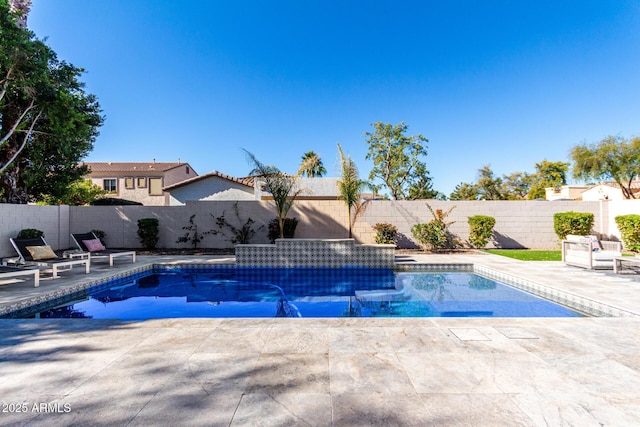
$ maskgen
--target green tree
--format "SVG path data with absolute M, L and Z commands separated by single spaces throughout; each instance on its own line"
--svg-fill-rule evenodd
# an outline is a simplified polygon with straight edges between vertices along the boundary
M 373 160 L 374 166 L 369 175 L 370 180 L 380 178 L 389 190 L 393 199 L 403 199 L 407 197 L 412 183 L 420 179 L 430 181 L 426 165 L 421 161 L 421 157 L 427 155 L 426 146 L 428 139 L 421 135 L 405 136 L 408 126 L 403 122 L 395 125 L 376 122 L 372 124 L 374 131 L 365 133 L 368 150 L 367 159 Z
M 361 199 L 360 194 L 369 184 L 359 178 L 359 173 L 357 167 L 351 157 L 344 154 L 340 144 L 337 144 L 340 160 L 341 176 L 337 183 L 340 200 L 344 201 L 347 207 L 348 219 L 348 236 L 352 239 L 352 225 L 363 208 L 364 204 Z M 355 213 L 352 218 L 352 212 Z
M 475 184 L 467 183 L 462 182 L 455 187 L 453 192 L 450 194 L 449 199 L 452 200 L 479 200 L 479 195 L 478 188 Z
M 408 193 L 407 198 L 412 200 L 423 199 L 430 199 L 445 200 L 446 196 L 440 192 L 433 189 L 432 185 L 432 181 L 428 174 L 424 165 L 418 165 L 416 168 L 416 173 L 409 180 Z
M 64 204 L 73 206 L 84 205 L 88 205 L 96 200 L 102 198 L 108 193 L 100 187 L 92 183 L 91 179 L 82 179 L 69 184 L 64 194 L 60 197 L 55 197 L 48 195 L 43 197 L 41 201 L 46 204 L 53 205 Z
M 517 200 L 526 199 L 530 191 L 532 175 L 526 172 L 515 172 L 508 175 L 503 175 L 503 188 L 502 192 L 507 199 Z
M 261 184 L 265 191 L 271 195 L 274 201 L 280 230 L 280 238 L 284 238 L 284 225 L 286 217 L 296 198 L 302 191 L 302 189 L 297 188 L 297 177 L 285 174 L 276 167 L 271 165 L 266 165 L 259 161 L 253 154 L 246 150 L 244 150 L 249 161 L 253 168 L 249 175 L 259 178 Z
M 633 181 L 640 178 L 640 136 L 627 140 L 621 137 L 609 136 L 599 142 L 592 144 L 581 144 L 572 148 L 570 154 L 573 161 L 573 177 L 585 181 L 590 179 L 599 180 L 611 179 L 619 185 L 626 200 L 637 198 L 631 189 Z
M 312 178 L 317 177 L 321 177 L 325 175 L 327 171 L 322 162 L 318 154 L 313 151 L 307 151 L 302 157 L 302 161 L 300 166 L 298 170 L 298 175 Z
M 546 197 L 546 193 L 545 189 L 551 187 L 558 187 L 566 184 L 567 182 L 566 176 L 569 168 L 569 163 L 563 162 L 551 162 L 545 159 L 535 165 L 536 172 L 531 177 L 531 183 L 529 192 L 527 196 L 529 200 Z
M 95 97 L 84 93 L 84 84 L 78 80 L 83 70 L 58 59 L 54 51 L 43 42 L 36 39 L 34 34 L 16 24 L 16 16 L 11 13 L 7 0 L 0 0 L 0 170 L 3 174 L 0 178 L 0 196 L 3 202 L 20 203 L 42 199 L 47 196 L 58 198 L 63 196 L 69 184 L 83 176 L 87 172 L 78 162 L 90 152 L 103 120 L 100 108 Z
M 486 165 L 478 170 L 479 176 L 476 184 L 478 189 L 479 198 L 483 200 L 505 200 L 506 198 L 503 192 L 503 182 L 501 178 L 494 176 L 494 172 L 491 170 L 490 165 Z

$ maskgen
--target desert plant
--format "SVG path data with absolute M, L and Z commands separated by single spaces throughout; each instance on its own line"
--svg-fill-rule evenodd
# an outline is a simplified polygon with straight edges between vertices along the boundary
M 594 214 L 586 212 L 576 212 L 570 211 L 568 212 L 559 212 L 554 214 L 554 231 L 560 240 L 564 240 L 567 235 L 590 235 L 594 222 Z
M 275 240 L 281 236 L 284 236 L 284 238 L 294 238 L 295 232 L 298 222 L 298 218 L 292 217 L 294 218 L 286 218 L 284 224 L 284 228 L 281 233 L 279 225 L 278 218 L 271 220 L 268 225 L 268 237 L 271 243 L 275 243 Z
M 493 233 L 493 228 L 495 225 L 496 219 L 490 216 L 480 215 L 477 215 L 468 217 L 468 222 L 470 229 L 469 242 L 473 248 L 484 248 L 492 237 Z
M 281 233 L 280 237 L 284 238 L 284 225 L 288 212 L 292 206 L 297 196 L 305 190 L 297 188 L 297 177 L 288 175 L 282 172 L 275 166 L 262 164 L 252 153 L 244 150 L 250 163 L 254 166 L 250 174 L 259 179 L 259 183 L 264 190 L 272 196 L 275 204 L 279 226 Z
M 357 167 L 351 157 L 344 153 L 339 143 L 337 145 L 340 158 L 341 170 L 341 177 L 337 183 L 339 193 L 338 198 L 346 203 L 347 208 L 348 218 L 348 237 L 352 239 L 352 227 L 358 216 L 364 211 L 366 203 L 362 201 L 360 195 L 363 189 L 371 185 L 367 182 L 360 179 Z
M 24 229 L 20 230 L 17 236 L 17 238 L 33 238 L 42 237 L 44 236 L 44 232 L 40 230 L 31 228 L 27 228 L 29 229 Z
M 635 252 L 640 252 L 640 215 L 634 214 L 616 216 L 615 221 L 621 233 L 622 239 L 625 249 Z
M 198 226 L 195 222 L 194 219 L 196 215 L 194 214 L 189 217 L 189 225 L 181 227 L 185 230 L 185 234 L 177 239 L 175 243 L 191 243 L 193 249 L 197 249 L 199 244 L 205 236 L 212 233 L 212 231 L 198 232 Z
M 225 216 L 226 211 L 223 211 L 222 215 L 215 217 L 211 214 L 219 230 L 212 230 L 212 234 L 223 234 L 232 244 L 247 244 L 257 231 L 261 230 L 265 226 L 262 225 L 256 229 L 252 228 L 255 222 L 252 218 L 248 218 L 239 228 L 228 222 Z M 234 208 L 235 214 L 238 224 L 243 220 L 241 220 L 237 201 L 233 204 Z M 227 230 L 231 233 L 230 238 L 227 234 Z M 278 224 L 277 218 L 275 219 L 276 225 Z M 288 218 L 285 222 L 285 229 L 287 222 Z M 279 228 L 278 231 L 279 236 Z
M 379 244 L 397 244 L 397 234 L 398 230 L 394 225 L 387 223 L 377 223 L 373 228 L 376 232 L 375 238 L 375 242 Z
M 156 246 L 159 239 L 159 223 L 158 219 L 154 218 L 142 218 L 137 221 L 138 225 L 138 229 L 137 234 L 142 245 L 146 249 L 154 249 Z
M 456 208 L 454 206 L 446 212 L 440 209 L 433 210 L 429 204 L 426 204 L 433 217 L 432 221 L 425 223 L 415 224 L 411 230 L 413 236 L 422 248 L 428 250 L 440 250 L 453 249 L 457 247 L 458 243 L 453 234 L 447 228 L 455 222 L 447 222 L 446 217 Z

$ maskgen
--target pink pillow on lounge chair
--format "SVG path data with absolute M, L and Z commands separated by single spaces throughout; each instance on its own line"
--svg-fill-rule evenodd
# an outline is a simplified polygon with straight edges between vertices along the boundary
M 92 239 L 90 240 L 83 240 L 83 243 L 86 247 L 89 252 L 93 252 L 105 250 L 106 249 L 99 239 Z

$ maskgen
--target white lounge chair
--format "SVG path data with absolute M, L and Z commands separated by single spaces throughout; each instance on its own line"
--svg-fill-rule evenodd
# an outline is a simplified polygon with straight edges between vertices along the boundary
M 71 236 L 79 250 L 83 253 L 88 253 L 90 258 L 108 257 L 110 266 L 112 267 L 114 263 L 114 258 L 126 256 L 131 256 L 133 264 L 136 260 L 136 252 L 128 250 L 114 250 L 105 248 L 101 243 L 98 237 L 92 232 L 90 233 L 77 233 L 71 234 Z
M 39 287 L 39 270 L 37 269 L 15 268 L 17 267 L 0 266 L 0 279 L 23 276 L 33 276 L 34 280 L 34 287 Z
M 569 235 L 562 242 L 562 260 L 565 264 L 590 269 L 614 269 L 614 257 L 621 256 L 622 248 L 621 242 L 611 241 L 601 241 L 595 236 L 585 236 Z
M 42 236 L 37 238 L 10 238 L 11 243 L 18 254 L 17 264 L 34 265 L 41 267 L 48 267 L 52 269 L 54 279 L 58 277 L 58 271 L 66 268 L 70 269 L 75 265 L 84 265 L 87 275 L 90 271 L 90 259 L 65 258 L 61 258 L 57 256 L 46 242 Z M 7 260 L 2 261 L 6 264 Z

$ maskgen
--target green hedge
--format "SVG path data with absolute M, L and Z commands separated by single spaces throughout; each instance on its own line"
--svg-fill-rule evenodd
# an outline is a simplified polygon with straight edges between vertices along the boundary
M 492 237 L 493 233 L 493 228 L 495 225 L 496 219 L 490 216 L 480 215 L 477 215 L 468 217 L 468 222 L 470 229 L 469 242 L 473 248 L 484 248 Z
M 159 223 L 158 219 L 154 218 L 142 218 L 137 221 L 138 225 L 138 229 L 137 233 L 141 243 L 145 249 L 155 249 L 156 246 L 159 239 Z
M 622 239 L 625 249 L 635 252 L 640 252 L 640 215 L 634 214 L 630 214 L 628 215 L 616 216 L 615 221 L 621 233 Z
M 554 230 L 560 240 L 564 240 L 568 234 L 577 235 L 590 235 L 594 222 L 594 213 L 578 212 L 568 211 L 570 212 L 561 212 L 554 214 Z

